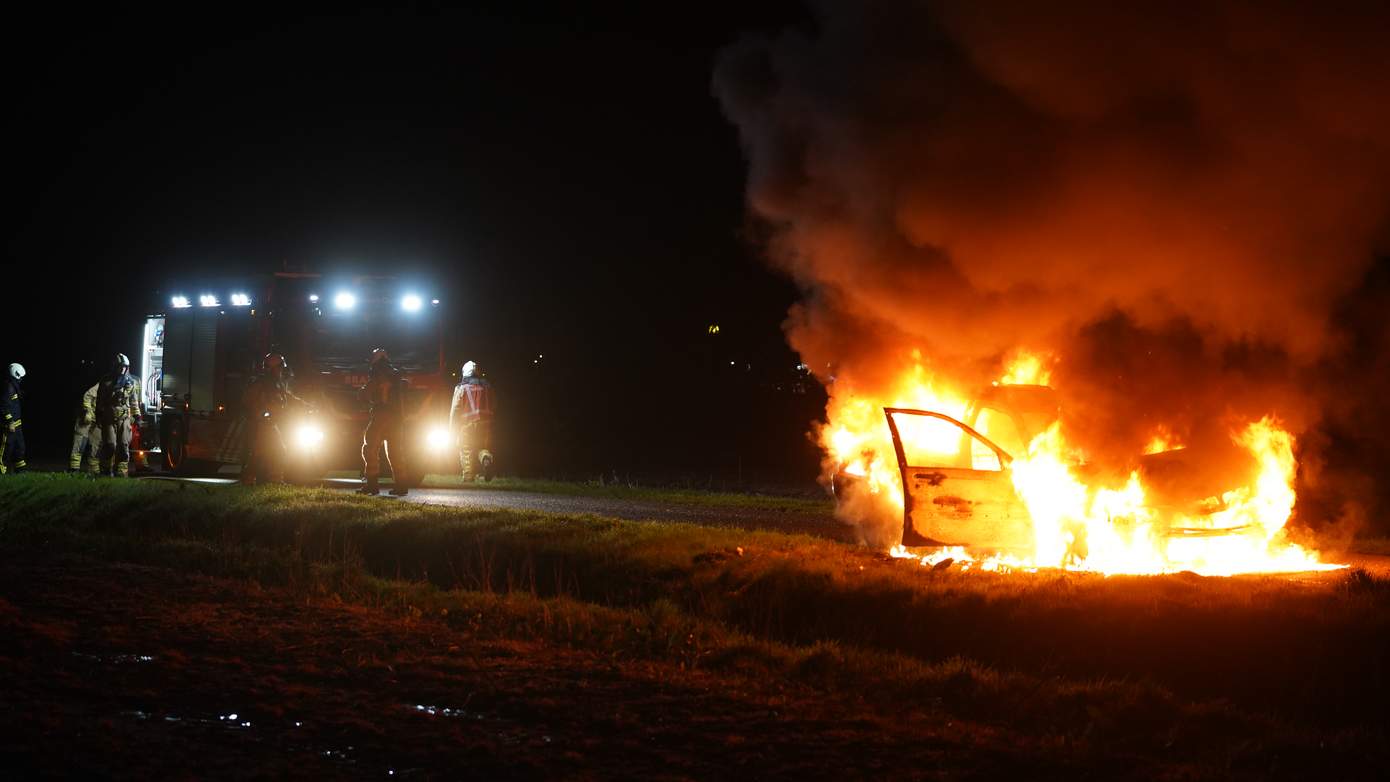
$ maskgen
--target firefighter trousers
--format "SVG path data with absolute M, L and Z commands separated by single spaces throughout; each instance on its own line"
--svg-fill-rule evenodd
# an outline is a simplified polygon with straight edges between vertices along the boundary
M 457 439 L 462 477 L 466 480 L 472 480 L 475 476 L 475 471 L 484 460 L 491 461 L 491 423 L 483 421 L 465 424 L 459 428 Z
M 130 445 L 132 438 L 131 422 L 127 417 L 110 422 L 100 423 L 96 426 L 100 430 L 99 468 L 100 474 L 124 477 L 129 476 Z
M 23 432 L 22 423 L 16 425 L 14 430 L 10 432 L 7 425 L 0 425 L 0 474 L 13 471 L 15 472 L 27 469 L 25 442 Z
M 384 444 L 388 468 L 391 472 L 396 488 L 408 487 L 405 447 L 402 437 L 402 421 L 396 416 L 373 415 L 365 430 L 362 451 L 365 477 L 369 484 L 376 482 L 380 475 L 380 458 Z
M 96 473 L 100 446 L 100 431 L 95 424 L 89 424 L 79 421 L 74 428 L 72 446 L 70 454 L 69 470 L 73 472 L 79 471 L 83 465 L 84 451 L 86 456 L 86 468 L 88 473 Z
M 246 485 L 264 481 L 279 482 L 284 480 L 284 466 L 287 460 L 287 453 L 281 432 L 274 422 L 264 419 L 251 423 L 247 454 L 241 474 L 241 482 Z

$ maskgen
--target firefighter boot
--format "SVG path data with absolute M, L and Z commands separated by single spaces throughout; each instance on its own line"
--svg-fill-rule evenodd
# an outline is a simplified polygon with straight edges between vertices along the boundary
M 366 477 L 366 481 L 363 486 L 356 490 L 356 493 L 366 495 L 374 496 L 380 494 L 378 479 L 374 476 Z
M 409 490 L 405 485 L 398 485 L 389 490 L 390 495 L 399 497 L 408 495 Z

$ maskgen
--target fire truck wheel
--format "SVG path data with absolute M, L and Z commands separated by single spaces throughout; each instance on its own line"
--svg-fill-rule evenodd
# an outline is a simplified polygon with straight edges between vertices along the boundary
M 174 473 L 180 473 L 187 469 L 187 455 L 183 433 L 177 429 L 171 429 L 163 440 L 162 455 L 163 466 L 166 471 Z

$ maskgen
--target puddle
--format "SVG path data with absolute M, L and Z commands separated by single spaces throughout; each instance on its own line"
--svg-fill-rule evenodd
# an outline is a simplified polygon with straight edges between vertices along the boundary
M 163 722 L 193 725 L 204 725 L 215 726 L 227 729 L 242 730 L 254 727 L 252 721 L 235 712 L 231 712 L 211 717 L 192 717 L 166 714 L 159 717 Z M 150 712 L 140 710 L 120 711 L 121 716 L 128 716 L 140 720 L 147 720 L 154 719 L 155 715 Z
M 494 728 L 502 728 L 491 732 L 500 743 L 509 746 L 517 746 L 537 742 L 542 745 L 551 745 L 554 740 L 550 735 L 538 735 L 522 726 L 514 725 L 505 718 L 480 712 L 469 711 L 464 708 L 459 708 L 422 704 L 407 705 L 403 707 L 420 714 L 441 717 L 479 721 L 489 721 L 494 723 Z
M 117 655 L 101 655 L 89 654 L 78 652 L 72 652 L 73 656 L 83 659 L 101 663 L 114 664 L 131 664 L 148 663 L 153 662 L 156 658 L 150 655 L 119 654 Z
M 230 713 L 225 715 L 219 715 L 218 720 L 225 723 L 227 727 L 240 728 L 248 728 L 252 727 L 251 721 L 242 719 L 237 713 Z
M 292 719 L 282 723 L 275 721 L 254 723 L 247 715 L 233 711 L 205 716 L 194 716 L 135 710 L 119 711 L 120 716 L 143 721 L 171 723 L 196 730 L 209 728 L 227 730 L 244 731 L 256 728 L 247 739 L 264 741 L 269 738 L 263 731 L 285 730 L 288 735 L 305 735 L 294 729 L 302 729 L 304 722 Z M 315 746 L 291 739 L 282 749 L 292 752 L 307 752 L 338 764 L 357 768 L 361 762 L 355 745 L 332 747 Z M 488 719 L 484 714 L 459 709 L 421 704 L 405 706 L 416 712 L 435 716 L 479 720 Z M 389 777 L 413 777 L 425 770 L 411 767 L 397 768 L 388 766 L 380 769 Z M 498 737 L 507 740 L 501 733 Z
M 420 704 L 406 707 L 417 712 L 430 715 L 465 719 L 484 720 L 487 716 L 479 712 L 469 712 L 464 709 Z

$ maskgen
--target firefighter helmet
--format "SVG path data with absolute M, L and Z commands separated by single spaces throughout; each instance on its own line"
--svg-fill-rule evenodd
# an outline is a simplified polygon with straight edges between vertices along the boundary
M 379 362 L 389 362 L 389 357 L 385 348 L 377 348 L 372 351 L 370 362 L 371 365 L 375 365 Z
M 278 369 L 283 370 L 287 369 L 287 363 L 283 355 L 279 353 L 273 352 L 268 354 L 263 358 L 262 365 L 262 370 Z
M 474 377 L 482 374 L 476 362 L 470 360 L 463 364 L 461 370 L 461 377 L 466 378 Z
M 114 368 L 117 372 L 122 373 L 128 371 L 130 367 L 130 360 L 124 353 L 117 353 L 114 359 Z
M 25 376 L 26 372 L 23 366 L 18 363 L 11 363 L 8 368 L 9 377 L 17 381 L 21 380 Z

